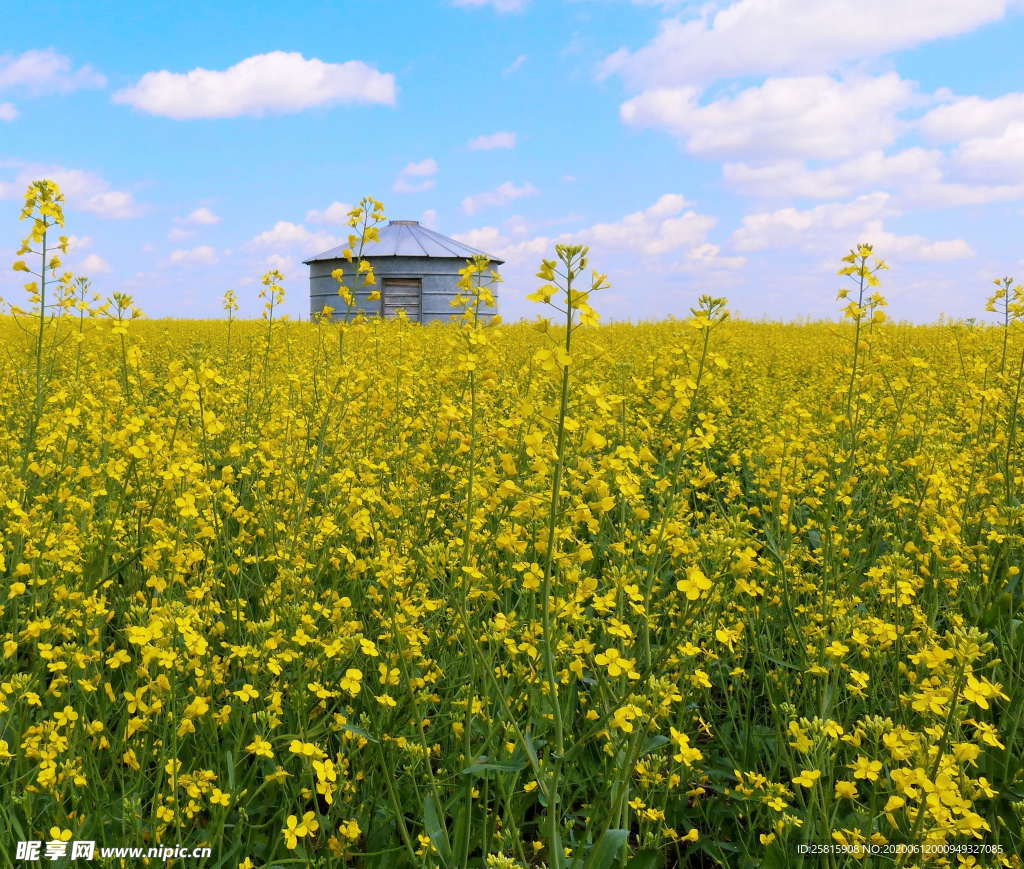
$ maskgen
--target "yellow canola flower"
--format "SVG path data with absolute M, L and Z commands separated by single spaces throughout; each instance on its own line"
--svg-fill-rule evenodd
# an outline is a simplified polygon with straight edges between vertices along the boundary
M 688 600 L 694 601 L 702 597 L 704 593 L 712 588 L 713 583 L 706 576 L 699 566 L 692 565 L 686 569 L 685 576 L 677 581 L 676 587 L 679 591 L 683 592 Z
M 291 850 L 297 848 L 299 839 L 312 835 L 320 828 L 314 812 L 305 812 L 301 820 L 294 815 L 289 815 L 282 831 L 286 847 Z

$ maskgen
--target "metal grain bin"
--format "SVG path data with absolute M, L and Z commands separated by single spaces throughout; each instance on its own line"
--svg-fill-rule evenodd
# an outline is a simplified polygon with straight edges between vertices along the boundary
M 315 317 L 326 305 L 334 309 L 333 319 L 342 319 L 346 317 L 345 305 L 337 293 L 337 283 L 330 275 L 339 268 L 344 271 L 346 284 L 355 296 L 359 313 L 389 317 L 397 316 L 399 310 L 404 310 L 409 319 L 423 323 L 449 319 L 455 310 L 450 303 L 458 293 L 458 274 L 468 260 L 479 254 L 487 255 L 493 269 L 499 267 L 504 261 L 420 225 L 418 221 L 394 220 L 380 230 L 379 241 L 368 245 L 362 255 L 372 263 L 377 282 L 375 286 L 367 286 L 356 272 L 356 264 L 347 262 L 342 255 L 345 245 L 340 245 L 303 262 L 310 266 L 310 315 Z M 493 308 L 481 309 L 481 316 L 489 318 L 498 312 Z M 375 290 L 380 291 L 380 299 L 371 301 L 368 296 Z

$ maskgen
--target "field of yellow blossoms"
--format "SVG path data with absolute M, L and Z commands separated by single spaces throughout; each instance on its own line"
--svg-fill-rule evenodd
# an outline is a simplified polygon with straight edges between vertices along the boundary
M 1024 849 L 1024 633 L 1022 599 L 1024 292 L 1009 279 L 998 283 L 986 321 L 919 326 L 885 323 L 879 286 L 884 264 L 864 245 L 840 263 L 844 322 L 786 326 L 727 319 L 724 300 L 703 297 L 685 321 L 598 325 L 604 276 L 592 273 L 582 248 L 562 248 L 539 269 L 536 322 L 483 325 L 474 312 L 492 290 L 483 263 L 468 263 L 458 321 L 425 327 L 404 320 L 296 323 L 275 316 L 284 291 L 276 273 L 264 279 L 264 319 L 223 321 L 145 321 L 125 295 L 102 302 L 61 265 L 61 197 L 52 183 L 30 187 L 17 270 L 26 273 L 30 302 L 0 320 L 0 668 L 0 849 L 9 864 L 16 839 L 94 840 L 102 844 L 211 846 L 213 866 L 572 867 L 1021 866 Z M 353 257 L 372 239 L 380 208 L 370 200 L 353 212 Z

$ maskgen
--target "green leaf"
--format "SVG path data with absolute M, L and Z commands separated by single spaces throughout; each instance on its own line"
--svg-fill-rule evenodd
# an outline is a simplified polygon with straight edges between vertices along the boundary
M 668 738 L 661 734 L 656 734 L 651 736 L 640 750 L 637 759 L 657 750 L 670 742 Z
M 427 795 L 424 799 L 423 810 L 425 831 L 436 849 L 444 866 L 450 866 L 454 860 L 446 829 L 443 825 L 437 803 L 433 795 Z
M 544 742 L 535 743 L 527 732 L 524 737 L 525 748 L 527 755 L 535 769 L 540 770 L 540 764 L 537 752 L 537 746 L 544 746 Z
M 234 758 L 231 750 L 226 751 L 226 763 L 228 779 L 229 789 L 230 792 L 235 792 L 236 788 L 236 775 Z
M 351 724 L 347 723 L 341 725 L 341 729 L 361 737 L 376 744 L 379 740 L 360 727 Z
M 595 845 L 585 865 L 586 869 L 610 869 L 617 861 L 619 855 L 628 838 L 630 832 L 626 829 L 610 829 L 605 831 Z
M 638 852 L 631 858 L 627 864 L 627 869 L 658 869 L 662 864 L 661 854 L 655 850 L 649 849 Z
M 496 772 L 515 773 L 520 772 L 525 769 L 528 765 L 525 760 L 493 761 L 484 757 L 479 761 L 471 765 L 460 771 L 459 775 L 475 775 L 486 772 Z
M 768 655 L 762 655 L 766 660 L 770 661 L 778 666 L 795 670 L 802 670 L 803 668 L 799 666 L 782 660 Z

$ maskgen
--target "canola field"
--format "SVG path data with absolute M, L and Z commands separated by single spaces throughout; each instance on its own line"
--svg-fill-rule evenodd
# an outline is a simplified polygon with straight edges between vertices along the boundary
M 540 269 L 535 323 L 480 325 L 472 310 L 487 291 L 481 264 L 467 266 L 462 320 L 426 328 L 403 320 L 296 323 L 275 318 L 283 289 L 268 275 L 263 321 L 140 320 L 125 296 L 102 305 L 48 266 L 59 307 L 52 319 L 23 311 L 0 321 L 0 574 L 0 851 L 13 863 L 15 840 L 95 840 L 98 844 L 210 846 L 212 857 L 175 866 L 563 867 L 1020 866 L 1024 820 L 1024 634 L 1020 577 L 1024 434 L 1019 423 L 1024 346 L 1015 286 L 1004 282 L 992 304 L 1001 321 L 913 326 L 882 322 L 877 259 L 864 247 L 840 264 L 853 291 L 845 323 L 786 325 L 730 320 L 722 300 L 702 298 L 690 319 L 598 325 L 601 287 L 579 249 L 563 249 Z M 29 272 L 46 216 L 23 257 Z

